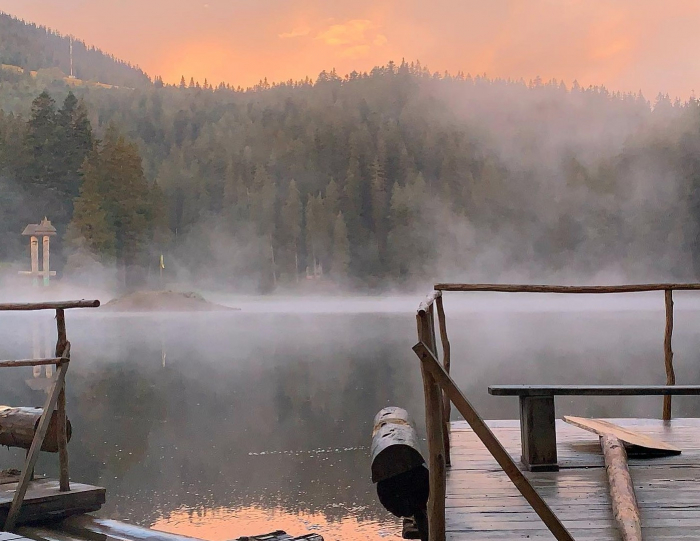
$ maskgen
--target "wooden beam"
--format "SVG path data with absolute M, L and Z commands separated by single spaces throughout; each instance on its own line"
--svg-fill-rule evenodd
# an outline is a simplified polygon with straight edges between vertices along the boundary
M 679 290 L 694 291 L 700 290 L 700 283 L 672 283 L 605 286 L 572 286 L 550 285 L 504 284 L 472 284 L 450 283 L 435 284 L 434 289 L 440 291 L 485 292 L 530 293 L 574 293 L 583 294 L 618 293 L 627 293 L 653 291 Z
M 67 359 L 61 357 L 57 358 L 33 359 L 13 360 L 0 361 L 0 368 L 5 367 L 18 367 L 31 366 L 52 365 L 56 365 L 60 364 Z
M 68 441 L 67 430 L 66 398 L 65 393 L 65 380 L 61 385 L 57 403 L 58 443 L 60 474 L 60 492 L 70 491 L 69 474 L 69 466 L 67 446 Z M 55 354 L 70 359 L 70 344 L 67 339 L 65 316 L 64 309 L 56 309 L 57 336 L 58 335 Z
M 667 385 L 671 386 L 675 385 L 675 375 L 673 365 L 672 336 L 674 319 L 672 291 L 669 289 L 665 291 L 665 311 L 666 319 L 664 343 L 666 381 Z M 672 397 L 668 395 L 663 398 L 663 421 L 670 421 L 672 416 Z
M 573 396 L 641 396 L 677 395 L 700 395 L 700 385 L 680 385 L 676 386 L 666 385 L 498 385 L 488 387 L 488 393 L 495 396 L 556 396 L 560 395 Z
M 415 345 L 413 350 L 421 360 L 426 372 L 432 375 L 471 427 L 474 432 L 485 446 L 521 494 L 527 501 L 543 522 L 558 541 L 573 541 L 573 538 L 566 528 L 521 472 L 511 457 L 471 404 L 425 344 L 421 342 Z
M 440 336 L 443 352 L 443 365 L 446 371 L 449 375 L 451 367 L 451 347 L 447 333 L 446 324 L 446 318 L 444 309 L 442 296 L 441 295 L 436 298 L 435 304 L 437 311 Z M 443 415 L 444 427 L 443 431 L 444 437 L 444 444 L 446 463 L 447 467 L 451 466 L 450 448 L 450 428 L 451 402 L 447 396 L 443 391 Z
M 429 497 L 427 510 L 429 534 L 430 541 L 445 541 L 445 506 L 446 484 L 446 464 L 443 434 L 444 425 L 442 415 L 442 394 L 439 386 L 432 375 L 426 368 L 425 364 L 421 362 L 421 368 L 424 390 L 425 403 L 426 433 L 429 451 Z M 419 311 L 417 315 L 418 336 L 421 344 L 425 344 L 435 352 L 435 344 L 434 325 L 431 316 L 431 304 L 427 311 Z
M 613 512 L 615 519 L 623 541 L 642 541 L 641 521 L 635 494 L 627 462 L 627 457 L 623 443 L 618 438 L 611 434 L 605 434 L 600 437 L 601 446 L 604 456 Z
M 50 309 L 54 310 L 59 309 L 82 308 L 95 308 L 100 306 L 100 300 L 77 300 L 75 301 L 64 301 L 37 303 L 0 303 L 0 311 L 29 311 Z
M 20 477 L 3 529 L 6 531 L 11 531 L 15 525 L 30 481 L 38 458 L 40 449 L 47 432 L 52 415 L 57 403 L 60 390 L 65 381 L 65 377 L 69 363 L 62 363 L 58 368 L 53 388 L 47 399 L 30 448 L 23 468 Z
M 419 306 L 418 313 L 424 313 L 428 311 L 431 306 L 432 306 L 436 299 L 442 296 L 441 291 L 435 290 L 429 294 Z

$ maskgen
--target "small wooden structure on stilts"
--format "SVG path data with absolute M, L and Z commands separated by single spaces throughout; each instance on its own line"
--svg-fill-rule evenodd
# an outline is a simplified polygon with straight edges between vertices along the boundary
M 55 276 L 56 272 L 50 270 L 50 237 L 56 235 L 56 229 L 46 217 L 38 224 L 28 224 L 21 235 L 30 237 L 30 247 L 31 271 L 20 271 L 19 274 L 31 276 L 34 286 L 38 285 L 40 277 L 42 278 L 44 286 L 49 286 L 50 281 L 50 277 Z M 39 237 L 42 237 L 42 269 L 39 271 Z

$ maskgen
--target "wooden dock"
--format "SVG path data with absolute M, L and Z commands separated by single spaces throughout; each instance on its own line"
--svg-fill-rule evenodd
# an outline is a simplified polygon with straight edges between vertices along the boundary
M 451 422 L 451 466 L 447 472 L 446 501 L 446 539 L 454 541 L 525 539 L 536 540 L 555 539 L 508 478 L 466 422 Z M 629 465 L 639 506 L 645 540 L 700 539 L 700 418 L 674 419 L 668 423 L 653 419 L 616 419 L 612 422 L 678 446 L 683 450 L 681 455 L 659 458 L 636 458 L 630 453 Z M 596 435 L 556 420 L 558 462 L 561 470 L 557 472 L 523 472 L 532 484 L 576 539 L 620 540 L 612 513 L 608 485 L 599 441 Z M 520 460 L 521 449 L 519 420 L 486 422 L 516 462 Z
M 18 524 L 24 524 L 33 522 L 54 520 L 88 512 L 99 510 L 105 501 L 105 489 L 100 487 L 77 483 L 71 483 L 70 490 L 61 492 L 59 480 L 44 478 L 38 478 L 30 482 L 18 518 Z M 0 474 L 0 524 L 7 517 L 19 480 L 19 475 Z

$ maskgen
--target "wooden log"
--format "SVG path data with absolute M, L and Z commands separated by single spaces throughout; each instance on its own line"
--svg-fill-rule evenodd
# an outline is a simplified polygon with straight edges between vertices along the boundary
M 65 358 L 58 357 L 60 358 L 44 358 L 32 359 L 12 360 L 0 361 L 0 368 L 5 367 L 17 367 L 32 366 L 53 365 L 57 365 L 66 360 Z
M 628 293 L 654 291 L 678 290 L 695 291 L 700 290 L 700 283 L 676 283 L 644 284 L 609 286 L 572 286 L 550 285 L 504 284 L 470 284 L 448 283 L 435 284 L 434 289 L 440 291 L 487 292 L 528 293 L 575 293 L 582 294 L 621 293 Z
M 429 452 L 429 496 L 427 512 L 430 541 L 445 541 L 445 505 L 446 483 L 446 465 L 443 436 L 442 403 L 442 397 L 441 390 L 431 373 L 425 368 L 425 363 L 421 363 L 421 369 L 424 389 L 425 405 L 426 428 Z M 429 316 L 429 311 L 419 311 L 417 315 L 418 335 L 421 342 L 426 344 L 432 355 L 435 350 L 434 333 Z
M 39 421 L 43 412 L 43 408 L 0 406 L 0 445 L 29 449 L 31 445 L 38 426 Z M 42 451 L 55 453 L 59 451 L 59 435 L 58 416 L 55 410 L 51 416 L 47 434 L 41 449 Z M 72 432 L 71 424 L 68 421 L 66 435 L 69 440 Z
M 627 462 L 627 456 L 622 442 L 610 433 L 600 436 L 601 447 L 603 451 L 613 511 L 614 516 L 623 541 L 642 541 L 641 521 L 635 494 Z
M 666 382 L 667 385 L 675 385 L 675 376 L 673 364 L 672 338 L 673 326 L 673 307 L 672 290 L 668 289 L 665 292 L 665 309 L 666 319 L 664 345 L 665 360 Z M 672 397 L 668 395 L 663 398 L 663 421 L 670 421 L 672 416 Z
M 372 436 L 371 453 L 371 470 L 372 482 L 376 483 L 409 471 L 424 464 L 425 460 L 420 452 L 418 439 L 413 422 L 406 410 L 398 407 L 388 407 L 381 410 L 375 417 Z
M 419 315 L 421 312 L 424 313 L 428 311 L 438 297 L 439 298 L 443 292 L 435 290 L 429 294 L 423 302 L 419 306 L 418 311 Z
M 443 350 L 443 365 L 446 371 L 449 375 L 451 367 L 451 346 L 448 337 L 446 327 L 446 318 L 444 310 L 442 295 L 436 298 L 436 304 L 441 342 Z M 451 402 L 443 390 L 443 411 L 444 429 L 443 429 L 446 464 L 447 468 L 451 465 L 450 450 L 450 430 Z
M 413 349 L 417 356 L 421 359 L 424 370 L 435 378 L 457 409 L 521 494 L 527 501 L 543 522 L 558 541 L 573 541 L 573 538 L 564 525 L 521 472 L 509 454 L 451 378 L 445 371 L 431 351 L 422 343 L 417 343 Z M 431 473 L 431 491 L 432 487 L 432 471 Z M 431 534 L 430 541 L 434 539 Z
M 30 311 L 51 309 L 52 310 L 60 309 L 83 308 L 95 308 L 100 306 L 100 300 L 78 300 L 76 301 L 65 301 L 34 303 L 0 303 L 0 311 Z

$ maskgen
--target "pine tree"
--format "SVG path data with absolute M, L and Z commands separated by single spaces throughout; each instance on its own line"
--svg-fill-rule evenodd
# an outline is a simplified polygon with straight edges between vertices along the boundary
M 288 195 L 282 210 L 282 226 L 289 243 L 288 251 L 292 252 L 294 262 L 293 275 L 298 282 L 299 269 L 298 264 L 298 247 L 301 234 L 302 210 L 302 206 L 300 194 L 294 179 L 291 179 L 288 189 Z
M 350 246 L 347 228 L 342 212 L 339 212 L 335 220 L 333 230 L 333 244 L 331 270 L 334 279 L 339 280 L 343 280 L 347 278 L 350 264 Z
M 114 125 L 110 125 L 106 131 L 100 154 L 100 175 L 102 179 L 101 191 L 103 198 L 103 207 L 107 214 L 107 220 L 115 234 L 117 259 L 125 272 L 123 278 L 125 282 L 129 280 L 126 271 L 129 266 L 137 264 L 148 239 L 149 222 L 148 218 L 149 190 L 143 171 L 141 158 L 137 146 L 120 134 Z
M 387 180 L 385 176 L 383 161 L 378 154 L 372 166 L 371 197 L 373 230 L 376 238 L 380 259 L 384 255 L 386 244 L 386 239 L 388 231 L 387 222 L 389 196 L 387 192 Z
M 79 196 L 75 202 L 73 216 L 66 233 L 66 242 L 74 250 L 86 249 L 104 263 L 113 259 L 116 254 L 116 236 L 108 221 L 107 214 L 102 206 L 103 196 L 100 189 L 102 182 L 100 175 L 101 164 L 99 154 L 95 151 L 86 159 L 82 168 L 82 176 L 83 180 Z

